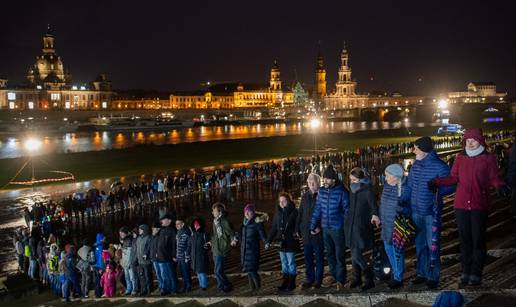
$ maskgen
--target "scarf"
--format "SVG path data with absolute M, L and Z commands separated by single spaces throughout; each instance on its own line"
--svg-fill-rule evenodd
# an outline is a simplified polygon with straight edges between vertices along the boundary
M 350 188 L 352 193 L 356 193 L 362 186 L 362 185 L 366 185 L 370 183 L 369 179 L 367 178 L 362 178 L 364 179 L 360 179 L 358 183 L 352 183 L 350 184 Z
M 221 238 L 223 235 L 222 226 L 221 228 L 220 222 L 220 218 L 222 217 L 218 217 L 214 219 L 214 223 L 216 228 L 217 236 L 219 238 Z
M 440 239 L 442 223 L 441 224 L 442 206 L 442 199 L 437 191 L 434 196 L 433 207 L 432 235 L 430 257 L 430 266 L 434 268 L 436 264 L 440 258 Z
M 244 217 L 243 221 L 243 225 L 246 226 L 247 226 L 247 225 L 250 221 L 250 220 Z
M 474 157 L 480 155 L 485 149 L 485 147 L 481 145 L 477 148 L 478 149 L 470 150 L 466 148 L 465 150 L 469 158 L 470 157 Z

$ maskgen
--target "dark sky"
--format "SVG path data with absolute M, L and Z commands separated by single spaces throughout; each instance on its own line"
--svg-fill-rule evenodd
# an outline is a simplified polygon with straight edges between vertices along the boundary
M 2 26 L 0 45 L 0 75 L 16 82 L 23 80 L 28 67 L 41 52 L 41 37 L 50 22 L 56 37 L 57 52 L 76 81 L 90 81 L 101 73 L 107 73 L 115 88 L 139 88 L 165 90 L 184 90 L 197 89 L 202 81 L 236 81 L 267 82 L 272 61 L 278 59 L 284 83 L 291 83 L 297 73 L 299 80 L 312 86 L 318 40 L 322 41 L 322 52 L 325 59 L 329 89 L 333 89 L 339 63 L 339 55 L 344 39 L 347 43 L 354 77 L 359 83 L 358 92 L 375 90 L 398 91 L 404 94 L 435 95 L 442 91 L 464 89 L 468 81 L 494 81 L 500 91 L 516 92 L 516 15 L 510 1 L 394 1 L 380 0 L 288 1 L 284 0 L 196 1 L 108 1 L 20 1 L 3 2 L 0 17 Z

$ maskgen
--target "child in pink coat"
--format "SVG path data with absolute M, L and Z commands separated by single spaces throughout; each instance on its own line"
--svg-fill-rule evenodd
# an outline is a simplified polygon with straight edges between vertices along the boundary
M 110 263 L 106 266 L 106 270 L 102 276 L 100 282 L 102 289 L 103 287 L 104 293 L 102 297 L 112 297 L 115 295 L 116 291 L 116 280 L 117 274 L 112 264 Z

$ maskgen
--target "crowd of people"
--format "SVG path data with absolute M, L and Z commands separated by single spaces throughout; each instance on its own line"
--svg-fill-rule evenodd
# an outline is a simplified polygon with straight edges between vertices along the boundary
M 151 182 L 125 185 L 115 184 L 108 193 L 94 189 L 67 197 L 60 203 L 39 204 L 24 212 L 27 226 L 16 233 L 13 239 L 20 271 L 48 286 L 68 302 L 73 291 L 74 297 L 88 297 L 92 289 L 96 297 L 114 297 L 122 287 L 121 295 L 144 296 L 154 293 L 165 296 L 193 291 L 192 274 L 196 275 L 199 289 L 206 290 L 211 266 L 219 291 L 230 293 L 234 288 L 225 273 L 225 264 L 232 249 L 239 247 L 242 270 L 248 275 L 250 289 L 256 291 L 262 287 L 259 271 L 261 241 L 266 249 L 277 248 L 281 265 L 282 279 L 278 291 L 291 291 L 296 288 L 298 272 L 295 257 L 302 249 L 305 265 L 303 289 L 318 288 L 323 285 L 324 259 L 328 262 L 330 276 L 324 283 L 341 291 L 348 282 L 345 253 L 348 248 L 351 253 L 352 277 L 348 287 L 366 290 L 376 287 L 370 250 L 375 246 L 375 228 L 380 230 L 380 239 L 391 269 L 389 287 L 395 289 L 403 286 L 404 251 L 409 242 L 401 242 L 395 234 L 402 218 L 409 220 L 414 230 L 418 273 L 411 283 L 424 284 L 431 289 L 438 288 L 440 279 L 440 244 L 442 197 L 455 192 L 454 206 L 461 248 L 462 275 L 459 281 L 461 286 L 479 286 L 482 282 L 482 272 L 485 261 L 487 221 L 491 188 L 501 196 L 508 197 L 512 186 L 516 184 L 516 152 L 510 160 L 502 142 L 489 147 L 486 140 L 493 142 L 509 139 L 510 135 L 506 130 L 485 136 L 480 129 L 467 129 L 462 138 L 450 137 L 433 140 L 426 136 L 411 143 L 371 146 L 341 153 L 327 153 L 309 158 L 286 159 L 280 163 L 268 162 L 233 168 L 214 170 L 211 174 L 191 173 L 153 178 Z M 302 196 L 298 207 L 288 192 L 279 192 L 277 206 L 267 234 L 265 224 L 270 219 L 266 213 L 258 212 L 254 204 L 245 205 L 241 226 L 234 229 L 228 219 L 229 210 L 220 201 L 212 205 L 212 232 L 207 231 L 205 217 L 184 218 L 163 210 L 153 224 L 142 224 L 132 230 L 125 226 L 119 228 L 117 242 L 109 242 L 101 232 L 97 233 L 95 242 L 73 238 L 63 229 L 75 219 L 83 219 L 167 200 L 172 197 L 235 185 L 267 183 L 277 190 L 285 189 L 305 177 L 308 189 Z M 452 160 L 443 162 L 435 150 L 458 147 L 464 148 Z M 415 155 L 415 162 L 405 167 L 392 161 L 411 150 Z M 503 177 L 500 167 L 507 168 L 507 184 Z

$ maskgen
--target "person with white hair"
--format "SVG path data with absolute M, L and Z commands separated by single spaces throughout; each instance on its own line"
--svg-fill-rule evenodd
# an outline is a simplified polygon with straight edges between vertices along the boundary
M 305 263 L 305 280 L 302 285 L 302 288 L 307 289 L 312 287 L 317 288 L 321 286 L 324 270 L 324 244 L 321 231 L 315 235 L 310 233 L 310 225 L 312 216 L 316 203 L 317 195 L 321 185 L 321 180 L 320 176 L 314 173 L 310 173 L 307 179 L 307 184 L 308 190 L 303 194 L 298 212 L 298 217 L 296 223 L 296 235 L 301 238 L 303 242 L 304 257 Z

